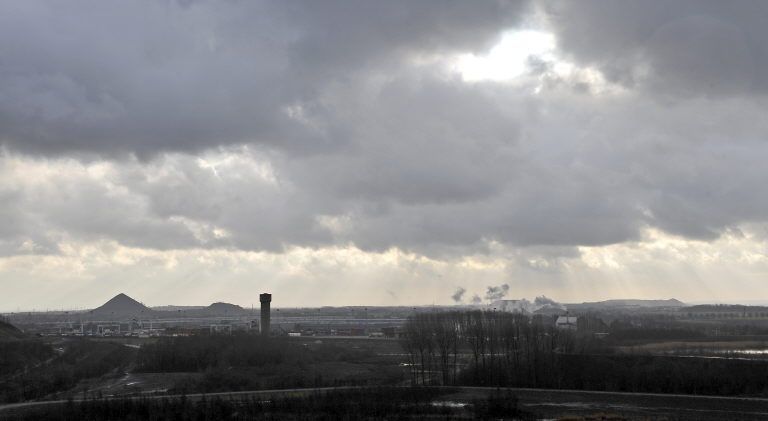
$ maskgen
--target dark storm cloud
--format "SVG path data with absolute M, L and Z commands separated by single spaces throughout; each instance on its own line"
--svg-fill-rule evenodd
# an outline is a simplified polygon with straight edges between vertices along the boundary
M 518 136 L 517 114 L 501 108 L 508 99 L 500 98 L 497 91 L 471 88 L 456 80 L 445 80 L 414 74 L 413 69 L 387 68 L 387 81 L 372 88 L 368 79 L 350 81 L 346 87 L 327 92 L 325 97 L 326 117 L 343 126 L 352 140 L 344 154 L 321 155 L 300 161 L 291 170 L 302 184 L 316 191 L 323 190 L 338 197 L 400 202 L 405 204 L 460 202 L 485 198 L 498 193 L 500 186 L 514 169 L 516 154 L 514 146 Z
M 505 28 L 515 23 L 524 7 L 523 2 L 488 2 L 472 3 L 448 1 L 438 4 L 403 2 L 291 2 L 273 1 L 199 2 L 145 1 L 129 2 L 84 0 L 72 2 L 3 2 L 0 12 L 0 140 L 12 148 L 37 153 L 88 152 L 153 154 L 159 151 L 193 151 L 225 144 L 252 142 L 304 153 L 332 149 L 344 139 L 332 133 L 298 124 L 284 109 L 316 96 L 326 84 L 342 80 L 358 71 L 406 56 L 485 47 Z
M 584 2 L 555 1 L 547 3 L 544 9 L 548 12 L 560 46 L 579 62 L 597 66 L 610 79 L 632 87 L 644 87 L 672 98 L 678 95 L 736 95 L 757 92 L 764 93 L 768 87 L 768 28 L 763 20 L 768 12 L 768 4 L 762 1 L 739 1 L 733 2 L 688 0 L 669 2 L 652 2 L 637 0 L 619 2 L 593 0 Z
M 743 3 L 727 9 L 719 3 L 551 2 L 542 8 L 565 56 L 607 78 L 608 84 L 559 75 L 546 57 L 531 58 L 529 71 L 513 83 L 468 83 L 446 68 L 452 54 L 484 51 L 508 29 L 522 26 L 531 9 L 521 2 L 110 2 L 92 1 L 71 2 L 7 2 L 0 6 L 0 133 L 3 162 L 24 162 L 4 169 L 0 183 L 0 253 L 54 250 L 59 239 L 112 240 L 131 246 L 162 249 L 204 247 L 280 251 L 293 246 L 352 246 L 379 251 L 394 247 L 432 256 L 485 253 L 493 242 L 515 247 L 545 246 L 574 258 L 576 246 L 597 246 L 641 239 L 646 226 L 691 238 L 710 240 L 743 224 L 767 221 L 768 198 L 758 193 L 768 181 L 767 161 L 764 30 L 756 21 L 763 3 Z M 543 265 L 520 258 L 537 271 L 556 270 Z

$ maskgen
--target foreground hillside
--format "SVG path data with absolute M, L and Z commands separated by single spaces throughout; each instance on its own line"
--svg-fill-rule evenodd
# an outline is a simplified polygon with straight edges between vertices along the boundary
M 25 336 L 20 330 L 11 324 L 1 319 L 0 320 L 0 340 L 7 339 L 19 339 Z

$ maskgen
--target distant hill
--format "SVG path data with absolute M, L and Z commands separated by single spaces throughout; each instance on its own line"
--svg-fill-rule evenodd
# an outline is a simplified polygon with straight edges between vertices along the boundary
M 220 302 L 216 302 L 201 310 L 207 313 L 213 315 L 239 315 L 248 313 L 248 311 L 240 306 L 228 303 Z
M 249 314 L 250 310 L 234 304 L 222 302 L 216 302 L 204 307 L 200 306 L 172 306 L 154 307 L 153 310 L 156 310 L 159 317 L 167 317 L 171 313 L 177 314 L 181 317 L 199 317 L 222 316 L 237 316 Z
M 624 308 L 677 308 L 686 306 L 685 303 L 673 298 L 672 299 L 662 300 L 621 299 L 617 299 L 594 302 L 586 302 L 578 304 L 567 304 L 567 308 L 570 310 L 594 308 L 595 309 Z
M 736 304 L 702 304 L 700 305 L 694 305 L 686 308 L 686 311 L 694 313 L 701 312 L 746 312 L 750 313 L 755 312 L 768 312 L 768 306 L 751 306 Z
M 538 315 L 555 315 L 559 316 L 567 314 L 566 310 L 559 306 L 545 305 L 540 308 L 534 311 L 533 314 Z
M 167 305 L 165 306 L 157 306 L 151 307 L 152 310 L 157 311 L 167 312 L 192 311 L 196 311 L 206 308 L 203 306 L 185 306 Z
M 107 316 L 112 315 L 119 315 L 123 316 L 128 315 L 148 315 L 153 313 L 153 311 L 147 307 L 123 293 L 120 293 L 101 306 L 91 311 L 95 315 L 103 315 Z
M 0 319 L 0 340 L 7 339 L 17 339 L 22 338 L 26 335 L 10 323 Z

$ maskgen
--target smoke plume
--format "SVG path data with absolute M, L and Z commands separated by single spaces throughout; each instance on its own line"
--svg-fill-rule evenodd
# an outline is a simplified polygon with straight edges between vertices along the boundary
M 499 286 L 488 286 L 486 293 L 485 298 L 490 301 L 502 299 L 506 295 L 509 290 L 509 284 L 503 284 Z
M 451 297 L 456 304 L 461 303 L 464 295 L 466 293 L 466 289 L 462 287 L 458 287 L 455 292 Z
M 481 303 L 482 301 L 482 300 L 479 295 L 476 294 L 472 297 L 471 302 L 471 303 L 476 305 Z
M 534 303 L 534 304 L 537 309 L 546 306 L 548 306 L 560 308 L 564 308 L 562 304 L 559 303 L 554 300 L 543 295 L 535 298 Z

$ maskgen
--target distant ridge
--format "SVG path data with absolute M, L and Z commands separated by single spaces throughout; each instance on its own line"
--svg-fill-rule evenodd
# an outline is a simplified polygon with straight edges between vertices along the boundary
M 152 310 L 160 312 L 166 312 L 195 311 L 200 310 L 206 308 L 203 306 L 187 306 L 167 305 L 162 306 L 157 306 L 151 307 Z
M 247 313 L 248 311 L 240 306 L 233 304 L 221 302 L 216 302 L 203 309 L 206 313 L 214 315 L 238 315 Z
M 152 307 L 150 311 L 154 311 L 154 315 L 160 317 L 166 317 L 171 314 L 183 317 L 197 317 L 220 316 L 238 316 L 250 313 L 250 311 L 238 305 L 224 302 L 216 302 L 206 306 L 166 306 Z
M 566 310 L 559 306 L 555 306 L 547 304 L 538 309 L 533 312 L 533 314 L 542 315 L 554 315 L 558 316 L 567 314 Z
M 147 315 L 152 313 L 152 310 L 123 293 L 120 293 L 101 306 L 91 311 L 93 314 L 102 315 L 140 315 L 142 312 Z
M 586 302 L 578 304 L 567 304 L 568 309 L 593 308 L 672 308 L 685 307 L 686 304 L 676 299 L 672 298 L 671 299 L 661 300 L 624 299 L 615 299 L 596 302 Z

